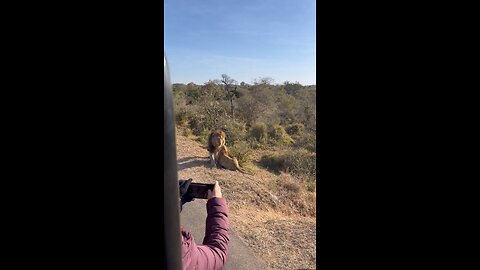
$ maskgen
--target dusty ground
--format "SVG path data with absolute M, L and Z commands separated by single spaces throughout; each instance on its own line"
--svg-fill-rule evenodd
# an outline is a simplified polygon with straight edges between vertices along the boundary
M 294 179 L 288 175 L 276 175 L 259 168 L 255 170 L 255 175 L 251 176 L 237 172 L 215 169 L 211 169 L 207 150 L 199 143 L 177 133 L 177 157 L 179 165 L 178 169 L 179 179 L 185 179 L 192 178 L 194 182 L 213 183 L 218 180 L 222 188 L 222 192 L 228 203 L 230 211 L 230 224 L 238 233 L 240 237 L 252 250 L 255 255 L 266 262 L 271 269 L 316 269 L 316 219 L 315 194 L 306 192 L 298 187 Z

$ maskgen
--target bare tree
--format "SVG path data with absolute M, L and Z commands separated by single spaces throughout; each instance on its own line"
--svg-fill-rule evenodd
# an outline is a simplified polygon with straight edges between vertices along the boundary
M 274 81 L 273 78 L 269 77 L 261 77 L 254 79 L 254 85 L 269 85 L 273 84 Z
M 238 97 L 237 87 L 236 83 L 237 83 L 234 79 L 230 77 L 226 74 L 221 74 L 221 78 L 222 76 L 221 83 L 223 83 L 224 89 L 226 96 L 230 103 L 230 111 L 232 119 L 234 119 L 234 105 L 233 103 L 234 99 Z

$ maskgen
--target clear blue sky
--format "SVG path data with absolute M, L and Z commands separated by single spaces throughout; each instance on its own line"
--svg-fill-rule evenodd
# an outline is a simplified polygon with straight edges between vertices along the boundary
M 219 79 L 224 72 L 239 82 L 251 83 L 257 77 L 270 77 L 274 79 L 274 83 L 282 83 L 287 80 L 293 82 L 297 81 L 304 85 L 316 84 L 316 27 L 315 0 L 164 0 L 165 19 L 164 23 L 165 33 L 164 50 L 168 60 L 173 83 L 186 83 L 193 82 L 200 85 L 211 79 Z

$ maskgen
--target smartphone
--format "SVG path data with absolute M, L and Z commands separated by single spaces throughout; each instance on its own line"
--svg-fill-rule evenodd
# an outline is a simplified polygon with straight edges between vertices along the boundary
M 208 190 L 213 190 L 215 184 L 192 183 L 191 183 L 190 184 L 187 191 L 193 198 L 207 199 L 208 194 Z

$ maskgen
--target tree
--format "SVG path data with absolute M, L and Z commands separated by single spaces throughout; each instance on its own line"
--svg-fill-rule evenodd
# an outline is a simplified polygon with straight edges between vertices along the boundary
M 303 87 L 299 82 L 291 83 L 289 81 L 285 81 L 283 85 L 285 90 L 286 90 L 287 94 L 291 95 L 295 93 L 297 93 L 295 92 Z
M 277 112 L 280 118 L 280 124 L 282 125 L 286 125 L 294 123 L 296 117 L 295 117 L 299 107 L 299 103 L 297 99 L 292 96 L 288 95 L 284 93 L 285 94 L 280 94 L 276 102 L 274 103 L 278 104 L 278 112 Z
M 222 74 L 221 77 L 221 83 L 223 83 L 225 94 L 227 99 L 230 103 L 230 111 L 232 119 L 234 119 L 234 105 L 233 103 L 234 99 L 238 98 L 239 94 L 237 90 L 237 88 L 236 81 L 232 78 L 230 77 L 226 74 Z
M 202 90 L 202 94 L 206 96 L 209 100 L 223 100 L 225 99 L 225 95 L 222 88 L 219 84 L 220 82 L 217 80 L 210 80 L 204 84 L 201 88 Z
M 188 84 L 187 85 L 186 93 L 187 99 L 187 104 L 193 104 L 197 101 L 200 96 L 200 92 L 198 91 L 199 87 L 200 86 L 198 86 L 192 82 Z
M 274 81 L 273 78 L 269 77 L 260 77 L 254 80 L 254 85 L 269 85 L 273 84 Z

